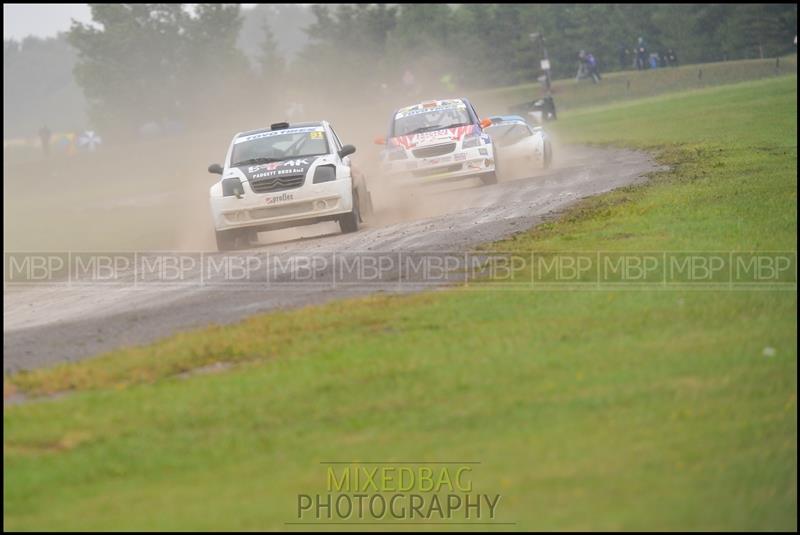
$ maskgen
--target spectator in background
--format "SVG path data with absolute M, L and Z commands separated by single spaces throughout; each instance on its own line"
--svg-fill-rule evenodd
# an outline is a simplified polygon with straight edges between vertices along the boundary
M 76 143 L 77 137 L 76 133 L 72 132 L 66 132 L 68 133 L 58 134 L 55 137 L 55 142 L 56 146 L 61 152 L 65 153 L 69 156 L 73 156 L 76 151 Z
M 592 79 L 593 83 L 597 84 L 601 79 L 599 72 L 599 69 L 597 61 L 591 53 L 587 53 L 585 58 L 587 69 L 589 75 Z
M 618 49 L 618 55 L 620 67 L 621 70 L 625 70 L 629 65 L 629 56 L 630 52 L 626 46 L 621 42 Z
M 452 93 L 456 88 L 453 78 L 452 74 L 446 73 L 440 78 L 440 82 L 445 90 Z
M 588 75 L 586 60 L 586 54 L 584 50 L 581 50 L 578 55 L 578 69 L 576 75 L 576 82 Z
M 581 50 L 578 55 L 578 71 L 576 75 L 576 82 L 583 78 L 590 77 L 595 85 L 601 80 L 599 72 L 597 61 L 591 53 Z
M 38 132 L 42 149 L 44 157 L 48 157 L 50 153 L 50 144 L 52 133 L 48 127 L 45 124 Z
M 635 49 L 635 54 L 636 68 L 639 70 L 643 70 L 647 68 L 647 52 L 645 43 L 643 37 L 639 37 Z
M 667 56 L 667 63 L 672 67 L 677 67 L 678 63 L 677 55 L 676 54 L 672 48 L 668 48 L 666 56 Z

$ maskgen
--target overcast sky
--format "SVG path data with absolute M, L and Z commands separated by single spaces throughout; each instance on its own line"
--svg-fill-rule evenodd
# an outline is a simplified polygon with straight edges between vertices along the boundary
M 71 18 L 81 22 L 91 22 L 91 17 L 88 4 L 3 4 L 4 39 L 14 39 L 19 40 L 29 35 L 40 37 L 53 37 L 59 32 L 68 30 L 71 24 Z M 247 8 L 255 4 L 241 4 Z
M 14 39 L 18 40 L 29 35 L 34 35 L 38 37 L 48 37 L 55 36 L 58 32 L 69 30 L 72 18 L 82 22 L 89 22 L 91 18 L 88 4 L 3 4 L 4 39 Z

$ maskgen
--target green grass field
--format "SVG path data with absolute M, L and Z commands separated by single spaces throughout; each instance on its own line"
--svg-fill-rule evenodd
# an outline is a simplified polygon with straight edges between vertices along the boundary
M 406 296 L 380 296 L 254 317 L 237 325 L 204 329 L 87 361 L 5 378 L 5 391 L 44 394 L 68 391 L 70 395 L 4 408 L 4 528 L 8 530 L 59 529 L 289 529 L 296 518 L 297 494 L 325 493 L 324 460 L 385 460 L 479 461 L 472 478 L 476 491 L 502 495 L 496 520 L 508 529 L 794 530 L 797 526 L 797 291 L 495 291 L 457 289 Z M 646 185 L 626 188 L 581 203 L 559 220 L 491 246 L 512 251 L 639 250 L 796 251 L 797 88 L 795 75 L 648 99 L 566 114 L 556 127 L 563 140 L 633 146 L 650 150 L 672 170 L 654 175 Z M 181 378 L 181 372 L 218 362 L 235 364 L 219 372 Z
M 553 81 L 552 90 L 558 111 L 570 111 L 584 107 L 656 96 L 664 94 L 710 87 L 797 73 L 797 56 L 795 54 L 780 58 L 776 67 L 776 58 L 745 60 L 700 64 L 684 65 L 674 68 L 661 68 L 652 70 L 615 72 L 603 75 L 601 83 L 594 85 L 588 80 L 577 81 L 573 78 Z M 542 91 L 542 86 L 539 82 L 475 92 L 472 99 L 479 110 L 503 108 L 535 99 Z

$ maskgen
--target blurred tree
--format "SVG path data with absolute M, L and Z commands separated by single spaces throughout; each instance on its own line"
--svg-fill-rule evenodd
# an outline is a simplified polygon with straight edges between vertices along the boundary
M 262 77 L 268 80 L 275 80 L 280 79 L 286 68 L 285 60 L 278 50 L 277 43 L 271 30 L 268 24 L 264 23 L 262 30 L 264 36 L 257 59 L 260 69 Z
M 727 55 L 734 57 L 744 52 L 744 57 L 753 58 L 773 57 L 791 50 L 791 37 L 796 34 L 797 20 L 797 4 L 792 5 L 778 4 L 742 4 L 729 11 L 724 23 L 719 29 L 718 36 Z
M 187 123 L 200 119 L 198 112 L 211 106 L 220 111 L 248 81 L 248 65 L 242 53 L 234 46 L 241 24 L 238 5 L 195 4 L 193 16 L 180 4 L 91 4 L 92 24 L 74 22 L 67 39 L 78 52 L 78 61 L 73 72 L 88 101 L 90 118 L 95 126 L 106 131 L 136 129 L 148 122 L 167 123 L 176 121 Z M 230 83 L 233 78 L 239 83 Z
M 237 41 L 238 47 L 244 51 L 254 66 L 258 66 L 264 38 L 264 28 L 268 27 L 273 35 L 279 52 L 285 59 L 287 63 L 292 61 L 300 50 L 308 43 L 308 38 L 303 29 L 313 23 L 314 17 L 310 6 L 299 4 L 260 4 L 248 9 L 242 8 L 243 24 Z
M 493 60 L 494 50 L 491 43 L 491 35 L 490 30 L 494 7 L 492 4 L 465 4 L 452 12 L 452 28 L 451 39 L 459 43 L 459 48 L 466 52 L 455 56 L 456 72 L 460 81 L 459 85 L 465 84 L 471 87 L 478 87 L 489 86 L 493 82 L 499 81 L 500 68 Z
M 204 117 L 198 111 L 215 110 L 215 119 L 223 116 L 234 117 L 241 108 L 240 103 L 258 94 L 257 81 L 243 52 L 235 46 L 242 22 L 239 4 L 195 4 L 193 17 L 184 19 L 178 80 L 180 91 L 177 113 L 182 121 L 189 122 L 195 117 Z
M 387 38 L 395 25 L 397 8 L 392 6 L 359 4 L 355 5 L 339 5 L 334 9 L 321 5 L 315 5 L 311 7 L 315 20 L 306 30 L 310 43 L 302 50 L 293 66 L 298 84 L 304 87 L 317 87 L 323 80 L 328 94 L 344 100 L 361 100 L 376 97 L 376 89 L 383 76 L 383 70 L 387 63 L 384 59 L 387 54 Z
M 75 67 L 75 77 L 87 97 L 90 117 L 94 124 L 104 130 L 145 120 L 160 120 L 174 112 L 179 94 L 178 74 L 181 70 L 182 28 L 187 15 L 178 4 L 91 4 L 93 24 L 73 23 L 67 39 L 78 50 L 78 62 Z

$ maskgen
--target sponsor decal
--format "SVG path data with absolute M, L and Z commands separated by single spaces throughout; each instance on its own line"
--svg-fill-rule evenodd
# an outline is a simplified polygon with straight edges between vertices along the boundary
M 247 170 L 249 174 L 259 171 L 273 171 L 281 167 L 287 167 L 308 166 L 309 164 L 308 159 L 298 159 L 294 160 L 289 160 L 277 162 L 272 162 L 254 166 L 249 166 Z
M 266 198 L 266 205 L 272 205 L 284 202 L 293 200 L 294 198 L 293 194 L 289 193 L 284 193 L 274 197 Z
M 401 136 L 390 138 L 389 143 L 392 146 L 400 146 L 408 150 L 416 147 L 445 142 L 449 141 L 454 142 L 462 139 L 465 135 L 473 133 L 476 129 L 476 125 L 468 125 L 452 128 Z
M 445 156 L 443 157 L 435 158 L 431 158 L 424 161 L 425 164 L 430 165 L 436 165 L 441 163 L 445 163 L 449 161 L 451 157 L 449 156 Z
M 237 138 L 233 144 L 237 144 L 267 137 L 282 135 L 288 135 L 302 133 L 306 133 L 319 132 L 320 138 L 324 130 L 322 126 L 316 126 L 312 127 L 307 127 L 287 129 L 271 131 L 267 131 Z
M 400 109 L 396 114 L 395 119 L 397 119 L 425 113 L 457 108 L 466 109 L 466 105 L 460 100 L 451 99 L 451 100 L 434 101 L 433 106 L 429 103 L 422 104 L 418 104 Z
M 272 162 L 264 164 L 239 168 L 246 174 L 248 180 L 256 180 L 287 176 L 305 175 L 316 159 L 299 158 L 301 159 L 295 159 L 277 162 Z

